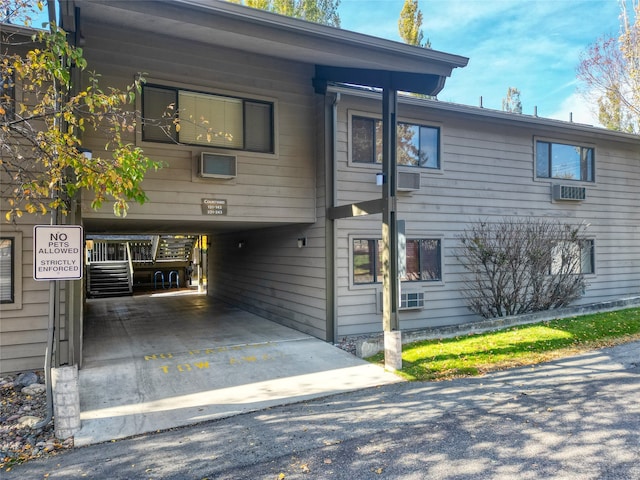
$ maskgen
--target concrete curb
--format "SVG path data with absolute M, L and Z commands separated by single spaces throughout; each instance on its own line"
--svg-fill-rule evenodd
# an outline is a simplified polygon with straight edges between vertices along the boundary
M 406 344 L 418 341 L 443 338 L 451 338 L 456 336 L 487 332 L 512 326 L 528 324 L 594 313 L 599 313 L 640 306 L 640 296 L 606 302 L 602 302 L 576 306 L 565 307 L 558 309 L 507 317 L 503 317 L 466 323 L 458 325 L 435 327 L 416 330 L 402 330 L 402 343 Z M 384 339 L 383 334 L 363 338 L 356 337 L 351 340 L 355 343 L 357 357 L 365 358 L 376 354 L 384 350 Z

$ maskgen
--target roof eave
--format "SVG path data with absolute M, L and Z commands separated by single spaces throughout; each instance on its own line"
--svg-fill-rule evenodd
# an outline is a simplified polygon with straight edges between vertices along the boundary
M 453 69 L 466 66 L 468 62 L 467 58 L 370 36 L 217 0 L 139 0 L 132 2 L 105 0 L 60 0 L 62 17 L 66 30 L 75 29 L 74 18 L 75 12 L 91 21 L 116 24 L 125 28 L 131 28 L 198 41 L 310 64 L 433 75 L 449 78 Z

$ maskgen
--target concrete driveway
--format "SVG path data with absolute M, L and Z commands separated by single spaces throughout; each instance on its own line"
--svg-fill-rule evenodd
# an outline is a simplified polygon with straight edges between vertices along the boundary
M 82 428 L 75 436 L 76 447 L 185 425 L 348 391 L 401 381 L 398 377 L 313 337 L 190 291 L 184 290 L 166 294 L 88 300 L 85 313 L 83 363 L 79 376 Z

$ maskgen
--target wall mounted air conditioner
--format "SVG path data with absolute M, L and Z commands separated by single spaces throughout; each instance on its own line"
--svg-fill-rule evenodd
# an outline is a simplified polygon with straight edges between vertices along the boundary
M 198 172 L 199 176 L 207 178 L 217 178 L 228 179 L 236 177 L 236 157 L 237 156 L 206 152 L 202 152 L 199 159 L 199 165 Z
M 398 171 L 397 190 L 401 192 L 405 192 L 416 191 L 421 188 L 421 177 L 420 172 L 410 172 Z
M 424 292 L 404 292 L 404 291 L 400 293 L 399 311 L 416 310 L 420 310 L 424 309 L 425 303 L 425 297 Z M 379 310 L 382 311 L 383 309 L 383 293 L 379 291 Z
M 569 185 L 556 184 L 552 186 L 552 197 L 554 201 L 584 201 L 586 198 L 586 188 L 584 187 Z

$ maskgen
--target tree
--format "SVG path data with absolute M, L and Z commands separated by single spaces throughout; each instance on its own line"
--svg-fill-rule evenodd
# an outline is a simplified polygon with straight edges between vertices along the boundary
M 520 92 L 517 88 L 509 87 L 507 91 L 507 95 L 502 101 L 502 110 L 508 112 L 517 113 L 522 114 L 522 104 L 520 98 Z
M 468 273 L 465 279 L 466 288 L 463 292 L 470 310 L 485 318 L 508 316 L 562 307 L 581 297 L 586 287 L 586 281 L 583 274 L 583 263 L 591 263 L 591 245 L 584 235 L 585 225 L 571 225 L 545 219 L 517 219 L 506 218 L 494 223 L 479 221 L 467 228 L 461 236 L 461 247 L 457 256 Z
M 228 0 L 232 3 L 241 4 L 250 7 L 264 10 L 317 23 L 336 27 L 340 28 L 340 20 L 338 10 L 340 0 Z
M 621 0 L 620 33 L 618 37 L 608 36 L 601 37 L 582 54 L 577 70 L 577 76 L 583 85 L 581 91 L 586 100 L 590 102 L 595 97 L 600 121 L 606 128 L 633 133 L 640 133 L 640 0 Z
M 431 48 L 431 44 L 428 38 L 424 44 L 423 41 L 423 33 L 422 28 L 423 16 L 418 4 L 418 0 L 405 0 L 405 2 L 400 13 L 398 24 L 399 33 L 404 42 L 411 45 Z
M 81 49 L 68 44 L 65 32 L 52 24 L 49 31 L 41 31 L 30 38 L 19 28 L 4 28 L 0 34 L 0 174 L 2 178 L 2 201 L 7 203 L 5 218 L 9 221 L 26 213 L 45 213 L 52 210 L 68 214 L 71 201 L 82 188 L 94 196 L 90 206 L 97 209 L 106 201 L 114 201 L 113 211 L 117 215 L 126 215 L 129 201 L 143 203 L 147 198 L 141 187 L 145 172 L 161 165 L 147 158 L 141 149 L 133 144 L 136 114 L 132 109 L 142 78 L 123 90 L 112 88 L 103 89 L 99 84 L 99 74 L 86 72 L 87 64 Z M 0 0 L 5 22 L 18 19 L 28 23 L 32 15 L 29 1 Z M 105 152 L 92 152 L 90 158 L 83 149 L 82 134 L 90 129 L 105 138 Z M 86 87 L 80 88 L 77 80 L 84 71 L 86 78 Z M 16 84 L 21 87 L 21 97 L 15 98 Z M 36 6 L 40 10 L 44 7 L 40 1 Z

